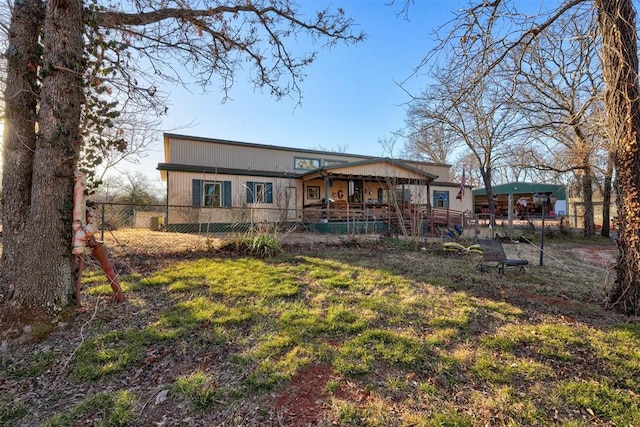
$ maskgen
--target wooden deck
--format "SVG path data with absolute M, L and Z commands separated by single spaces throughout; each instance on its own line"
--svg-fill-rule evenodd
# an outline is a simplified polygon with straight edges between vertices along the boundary
M 452 227 L 458 224 L 464 227 L 470 219 L 460 211 L 440 208 L 430 208 L 425 205 L 394 206 L 386 204 L 353 204 L 333 202 L 328 206 L 320 204 L 304 206 L 303 214 L 304 222 L 314 223 L 321 222 L 349 222 L 380 221 L 390 224 L 395 231 L 402 232 L 411 232 L 417 228 L 424 234 L 433 234 L 436 227 Z

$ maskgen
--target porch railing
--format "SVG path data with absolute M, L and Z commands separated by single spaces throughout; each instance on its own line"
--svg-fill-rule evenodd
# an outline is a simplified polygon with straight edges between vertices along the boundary
M 245 207 L 231 208 L 203 208 L 188 206 L 160 205 L 141 205 L 97 202 L 92 212 L 92 222 L 102 230 L 125 228 L 143 228 L 160 231 L 164 230 L 203 233 L 225 233 L 259 229 L 291 229 L 312 230 L 331 233 L 350 233 L 348 232 L 405 234 L 418 235 L 438 235 L 438 228 L 459 226 L 466 227 L 474 220 L 472 215 L 449 209 L 431 208 L 426 205 L 411 205 L 394 207 L 386 204 L 350 204 L 327 206 L 308 206 L 301 210 L 278 208 Z

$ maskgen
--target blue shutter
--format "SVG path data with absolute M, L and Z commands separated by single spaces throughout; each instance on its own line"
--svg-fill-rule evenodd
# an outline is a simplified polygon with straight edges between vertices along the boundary
M 253 182 L 247 182 L 246 185 L 246 202 L 249 203 L 253 203 L 254 199 L 254 195 L 255 187 Z
M 198 207 L 202 205 L 202 193 L 201 195 L 202 187 L 201 180 L 193 179 L 192 182 L 192 204 L 194 207 Z
M 223 181 L 223 195 L 222 193 L 223 201 L 223 207 L 231 207 L 232 203 L 231 186 L 231 181 Z
M 272 183 L 265 183 L 265 203 L 273 203 L 273 187 Z

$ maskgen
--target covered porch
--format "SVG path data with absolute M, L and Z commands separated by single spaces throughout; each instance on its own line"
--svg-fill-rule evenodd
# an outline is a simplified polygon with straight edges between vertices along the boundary
M 342 232 L 360 229 L 369 232 L 381 232 L 424 233 L 436 223 L 461 223 L 461 214 L 442 209 L 433 209 L 430 203 L 431 185 L 436 176 L 391 159 L 376 160 L 376 161 L 336 165 L 315 170 L 303 176 L 303 222 L 327 232 Z

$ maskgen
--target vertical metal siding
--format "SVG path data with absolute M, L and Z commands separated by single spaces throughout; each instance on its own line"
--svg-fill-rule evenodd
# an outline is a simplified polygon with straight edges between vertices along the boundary
M 337 154 L 324 154 L 282 149 L 275 147 L 263 147 L 246 146 L 204 141 L 192 140 L 185 138 L 171 138 L 169 143 L 171 164 L 175 164 L 239 169 L 246 170 L 264 170 L 284 172 L 300 172 L 294 169 L 294 157 L 316 158 L 323 160 L 335 160 L 352 162 L 366 159 L 368 157 L 341 156 Z

